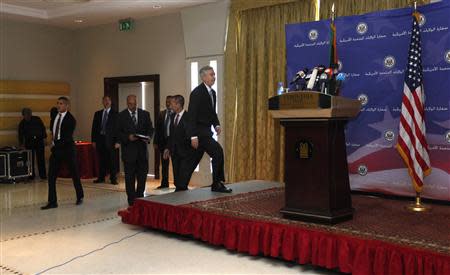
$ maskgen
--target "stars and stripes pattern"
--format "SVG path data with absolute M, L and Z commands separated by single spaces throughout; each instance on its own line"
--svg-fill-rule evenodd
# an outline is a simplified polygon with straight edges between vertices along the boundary
M 423 76 L 421 60 L 421 44 L 419 22 L 419 13 L 413 12 L 413 22 L 407 69 L 405 73 L 405 79 L 400 120 L 399 133 L 397 145 L 397 149 L 405 162 L 407 166 L 416 192 L 420 193 L 422 190 L 424 177 L 431 173 L 431 168 L 426 137 L 426 130 L 424 116 L 424 99 Z

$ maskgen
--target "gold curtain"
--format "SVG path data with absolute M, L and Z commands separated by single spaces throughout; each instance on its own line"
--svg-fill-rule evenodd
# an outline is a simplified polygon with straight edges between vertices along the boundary
M 285 82 L 285 69 L 286 65 L 285 48 L 285 24 L 310 21 L 314 20 L 314 0 L 304 0 L 280 4 L 280 1 L 265 1 L 273 6 L 268 6 L 250 9 L 242 6 L 242 1 L 232 1 L 230 11 L 227 42 L 225 54 L 225 96 L 226 170 L 228 174 L 228 180 L 232 182 L 251 179 L 282 180 L 284 145 L 282 141 L 283 134 L 278 122 L 274 121 L 268 113 L 267 106 L 268 98 L 276 94 L 277 82 L 281 81 Z
M 335 3 L 336 12 L 336 16 L 342 16 L 355 15 L 372 12 L 390 9 L 403 8 L 413 5 L 414 1 L 410 0 L 345 0 L 321 0 L 320 7 L 320 18 L 322 19 L 331 18 L 331 8 L 333 3 Z M 417 5 L 425 4 L 431 2 L 428 0 L 417 0 Z

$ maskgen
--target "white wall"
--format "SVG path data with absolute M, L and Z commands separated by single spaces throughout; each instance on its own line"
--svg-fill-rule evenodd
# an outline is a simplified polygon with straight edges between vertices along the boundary
M 72 96 L 76 92 L 77 88 L 76 84 L 75 65 L 75 47 L 74 32 L 70 30 L 49 26 L 16 21 L 0 16 L 0 79 L 5 80 L 27 80 L 50 81 L 62 81 L 70 83 Z M 72 102 L 72 107 L 76 105 L 76 102 Z
M 22 80 L 65 81 L 69 82 L 73 81 L 74 65 L 73 59 L 75 51 L 73 35 L 73 31 L 44 25 L 38 25 L 29 23 L 7 20 L 0 16 L 0 79 Z
M 227 16 L 228 16 L 229 0 L 225 0 L 219 2 L 183 9 L 181 12 L 185 40 L 186 58 L 216 55 L 223 55 L 224 51 L 225 39 Z

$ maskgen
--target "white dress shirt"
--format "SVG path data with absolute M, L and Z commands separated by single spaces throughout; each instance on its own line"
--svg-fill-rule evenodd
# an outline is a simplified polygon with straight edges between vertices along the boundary
M 58 114 L 55 119 L 53 126 L 53 135 L 55 134 L 57 125 L 58 123 L 58 119 L 60 120 L 59 125 L 60 123 L 59 127 L 58 136 L 53 138 L 55 139 L 53 140 L 59 140 L 61 136 L 61 126 L 64 118 L 67 113 L 67 111 L 63 113 L 58 113 Z

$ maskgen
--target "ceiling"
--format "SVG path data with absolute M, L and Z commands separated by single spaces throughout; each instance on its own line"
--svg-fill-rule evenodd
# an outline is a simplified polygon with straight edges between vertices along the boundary
M 219 0 L 116 0 L 0 0 L 0 17 L 7 18 L 23 21 L 46 24 L 65 28 L 76 29 L 90 26 L 116 22 L 121 19 L 128 18 L 136 19 L 176 12 L 183 8 L 208 3 L 221 1 Z

